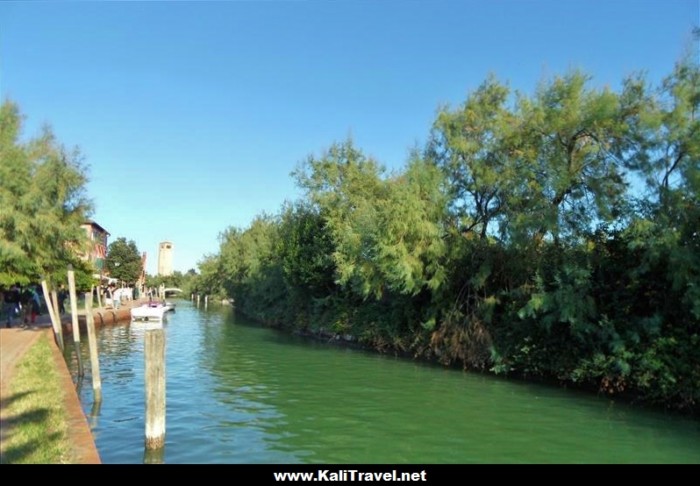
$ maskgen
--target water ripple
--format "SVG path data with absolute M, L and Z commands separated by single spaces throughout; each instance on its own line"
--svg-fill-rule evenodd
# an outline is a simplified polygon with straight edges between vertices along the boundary
M 612 462 L 627 463 L 700 462 L 700 424 L 695 421 L 635 408 L 590 395 L 417 364 L 394 358 L 313 343 L 255 326 L 231 316 L 230 311 L 195 309 L 185 301 L 166 324 L 166 397 L 167 409 L 165 454 L 155 460 L 176 463 L 504 463 Z M 143 463 L 144 395 L 143 328 L 125 325 L 101 328 L 99 335 L 104 401 L 98 414 L 90 419 L 103 462 Z M 87 415 L 90 411 L 92 396 L 88 375 L 78 388 Z M 87 346 L 82 349 L 87 362 Z

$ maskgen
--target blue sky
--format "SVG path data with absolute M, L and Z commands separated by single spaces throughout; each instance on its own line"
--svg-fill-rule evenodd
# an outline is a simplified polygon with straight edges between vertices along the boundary
M 626 75 L 644 70 L 653 82 L 670 73 L 674 64 L 690 46 L 692 27 L 700 24 L 700 0 L 412 1 L 408 0 L 316 1 L 142 2 L 0 2 L 0 98 L 16 101 L 26 118 L 24 136 L 34 136 L 45 122 L 52 126 L 59 140 L 69 147 L 79 146 L 89 167 L 89 194 L 95 205 L 94 219 L 115 237 L 133 238 L 140 250 L 148 252 L 148 273 L 155 273 L 158 241 L 173 241 L 175 270 L 187 271 L 205 254 L 218 251 L 218 234 L 228 226 L 246 227 L 257 213 L 277 213 L 283 202 L 300 196 L 290 173 L 301 160 L 351 136 L 360 148 L 392 170 L 404 166 L 409 149 L 425 142 L 439 105 L 456 106 L 491 73 L 517 90 L 532 94 L 538 82 L 577 67 L 593 76 L 593 84 L 617 87 Z

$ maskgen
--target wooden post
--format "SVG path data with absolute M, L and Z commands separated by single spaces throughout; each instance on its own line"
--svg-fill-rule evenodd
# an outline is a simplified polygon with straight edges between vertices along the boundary
M 47 308 L 54 332 L 55 338 L 62 352 L 64 351 L 64 345 L 62 333 L 62 327 L 60 319 L 60 315 L 58 316 L 54 314 L 54 307 L 51 301 L 51 297 L 49 293 L 48 287 L 45 277 L 41 283 L 44 297 L 47 307 Z
M 92 306 L 92 292 L 85 294 L 85 301 L 86 323 L 90 356 L 92 381 L 95 402 L 99 402 L 102 398 L 101 385 L 101 381 L 98 350 L 96 340 L 96 336 Z
M 51 290 L 51 295 L 52 299 L 51 302 L 53 307 L 54 313 L 54 314 L 57 318 L 57 319 L 60 325 L 61 321 L 61 315 L 59 311 L 58 296 L 57 292 L 55 289 Z
M 146 448 L 144 451 L 144 458 L 143 460 L 144 464 L 163 464 L 164 462 L 165 449 L 166 448 L 162 447 L 157 449 L 150 449 Z
M 146 449 L 157 449 L 163 447 L 165 440 L 166 385 L 165 380 L 165 338 L 163 329 L 146 330 L 145 337 L 145 384 L 146 404 L 145 445 Z
M 100 308 L 104 307 L 103 306 L 101 298 L 101 285 L 97 287 L 96 295 L 97 293 L 97 299 L 98 307 Z
M 200 299 L 201 295 L 199 294 L 197 294 L 197 307 L 199 307 L 200 303 Z
M 101 409 L 102 401 L 94 401 L 92 405 L 89 417 L 89 424 L 91 429 L 97 428 L 99 415 Z
M 191 293 L 191 299 L 194 303 L 194 293 Z
M 77 298 L 75 284 L 75 277 L 72 265 L 68 265 L 68 272 L 69 291 L 71 303 L 72 332 L 78 361 L 78 374 L 80 377 L 84 376 L 84 369 L 81 356 L 80 347 L 80 333 L 78 319 Z
M 205 295 L 204 302 L 204 306 L 206 310 L 208 306 L 208 295 Z

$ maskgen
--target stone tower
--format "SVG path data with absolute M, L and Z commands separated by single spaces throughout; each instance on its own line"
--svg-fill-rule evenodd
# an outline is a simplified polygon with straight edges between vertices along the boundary
M 173 246 L 172 242 L 167 241 L 159 243 L 158 266 L 158 276 L 167 276 L 172 275 L 173 271 Z

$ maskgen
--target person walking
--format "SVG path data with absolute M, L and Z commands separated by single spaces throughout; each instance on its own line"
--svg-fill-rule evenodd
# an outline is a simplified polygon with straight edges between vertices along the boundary
M 60 314 L 65 314 L 65 302 L 67 298 L 68 294 L 68 293 L 65 288 L 65 285 L 62 284 L 57 295 L 58 305 Z
M 36 285 L 28 285 L 21 293 L 20 302 L 22 306 L 22 321 L 24 325 L 35 324 L 37 315 L 39 314 L 41 307 L 41 302 Z
M 20 316 L 21 305 L 20 304 L 20 294 L 19 287 L 16 283 L 4 294 L 5 309 L 7 316 L 7 327 L 11 329 L 12 321 L 15 317 L 19 318 Z
M 25 288 L 20 290 L 20 297 L 21 313 L 20 320 L 23 325 L 25 325 L 29 322 L 29 318 L 31 310 L 31 286 L 26 286 Z
M 36 316 L 40 315 L 41 307 L 42 303 L 39 291 L 41 287 L 39 285 L 31 286 L 31 301 L 30 299 L 31 312 L 30 316 L 31 324 L 36 324 Z

